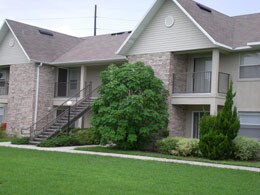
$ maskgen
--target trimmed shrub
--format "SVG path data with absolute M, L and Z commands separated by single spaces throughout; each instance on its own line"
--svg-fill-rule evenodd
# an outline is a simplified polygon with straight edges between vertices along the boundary
M 66 133 L 62 133 L 50 139 L 44 141 L 37 145 L 37 146 L 42 147 L 53 147 L 70 146 L 89 145 L 95 144 L 99 144 L 100 137 L 99 136 L 93 128 L 88 128 L 90 129 L 84 129 L 78 130 L 80 129 L 75 130 L 68 135 Z
M 171 154 L 179 156 L 199 156 L 199 140 L 197 139 L 186 138 L 182 138 L 181 140 L 180 138 L 178 142 L 177 142 L 175 150 L 173 150 L 172 149 Z
M 20 138 L 16 138 L 11 141 L 12 144 L 21 145 L 25 145 L 29 144 L 30 138 L 28 137 L 22 137 Z
M 73 134 L 72 135 L 78 142 L 79 145 L 84 145 L 99 144 L 100 142 L 100 135 L 98 135 L 97 130 L 96 132 L 94 128 L 88 128 L 90 129 L 86 129 L 80 130 Z
M 235 157 L 240 160 L 256 160 L 257 158 L 257 154 L 260 153 L 260 142 L 255 139 L 241 136 L 237 136 L 234 141 L 235 147 Z
M 156 144 L 158 148 L 160 153 L 166 154 L 170 154 L 180 156 L 198 156 L 199 154 L 199 140 L 197 139 L 186 138 L 176 137 L 170 137 L 159 140 L 158 140 Z
M 61 135 L 62 136 L 58 136 L 44 141 L 37 145 L 37 146 L 42 147 L 55 147 L 68 146 L 72 146 L 79 145 L 78 142 L 73 136 Z
M 171 154 L 171 151 L 176 149 L 177 142 L 183 138 L 177 137 L 168 137 L 157 141 L 156 143 L 156 147 L 157 146 L 160 153 L 167 154 Z

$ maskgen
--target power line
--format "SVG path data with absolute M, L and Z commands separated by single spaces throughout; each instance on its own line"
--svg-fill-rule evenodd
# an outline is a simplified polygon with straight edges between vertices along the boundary
M 60 20 L 75 19 L 90 19 L 95 17 L 91 16 L 88 16 L 90 17 L 67 17 L 53 18 L 31 18 L 17 19 L 20 20 Z
M 81 19 L 92 19 L 95 17 L 91 16 L 87 16 L 89 17 L 65 17 L 49 18 L 19 18 L 16 20 L 66 20 Z M 121 18 L 117 18 L 105 17 L 97 16 L 97 18 L 104 19 L 112 20 L 123 21 L 135 22 L 139 20 L 129 19 Z
M 128 19 L 122 18 L 117 18 L 103 17 L 97 17 L 103 19 L 116 20 L 126 21 L 130 21 L 135 22 L 139 20 Z

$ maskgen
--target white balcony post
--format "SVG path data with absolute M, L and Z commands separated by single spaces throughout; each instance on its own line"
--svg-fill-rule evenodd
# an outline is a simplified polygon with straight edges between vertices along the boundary
M 86 68 L 83 64 L 81 67 L 80 83 L 80 90 L 83 90 L 85 87 Z M 80 98 L 83 98 L 84 96 L 84 92 L 80 93 Z
M 80 91 L 84 89 L 85 87 L 86 72 L 86 68 L 83 64 L 81 67 L 80 83 Z M 84 120 L 83 122 L 84 118 L 83 120 L 84 117 L 82 117 L 78 120 L 77 125 L 78 128 L 83 128 Z M 85 93 L 83 90 L 80 94 L 80 98 L 83 98 L 85 94 Z
M 214 49 L 212 53 L 212 73 L 211 88 L 211 92 L 215 97 L 218 93 L 218 88 L 219 74 L 219 70 L 220 54 L 218 49 Z
M 218 49 L 213 49 L 212 54 L 212 68 L 211 85 L 211 94 L 215 97 L 217 96 L 218 92 L 219 74 L 219 67 L 220 57 L 220 53 Z M 214 101 L 210 106 L 210 114 L 212 115 L 216 115 L 217 113 L 217 108 L 218 106 L 216 101 Z

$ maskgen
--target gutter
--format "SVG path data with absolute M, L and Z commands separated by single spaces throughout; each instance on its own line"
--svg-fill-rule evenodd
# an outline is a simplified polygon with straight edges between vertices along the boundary
M 39 92 L 39 87 L 40 77 L 39 79 L 40 75 L 40 68 L 43 64 L 41 61 L 39 65 L 36 64 L 37 68 L 36 77 L 36 89 L 35 98 L 35 102 L 34 117 L 34 124 L 36 124 L 37 120 L 38 112 L 38 108 Z M 35 126 L 34 128 L 36 128 Z
M 127 58 L 125 57 L 121 58 L 115 58 L 100 60 L 90 60 L 76 61 L 60 62 L 40 62 L 36 60 L 33 60 L 32 58 L 31 62 L 37 63 L 41 63 L 47 65 L 55 66 L 70 65 L 87 65 L 92 64 L 90 65 L 97 64 L 101 64 L 99 63 L 105 64 L 105 63 L 122 62 L 127 61 Z

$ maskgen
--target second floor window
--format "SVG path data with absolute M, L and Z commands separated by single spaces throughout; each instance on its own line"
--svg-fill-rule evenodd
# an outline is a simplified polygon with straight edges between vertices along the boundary
M 242 53 L 240 56 L 240 78 L 260 78 L 260 52 L 252 52 L 248 53 Z

